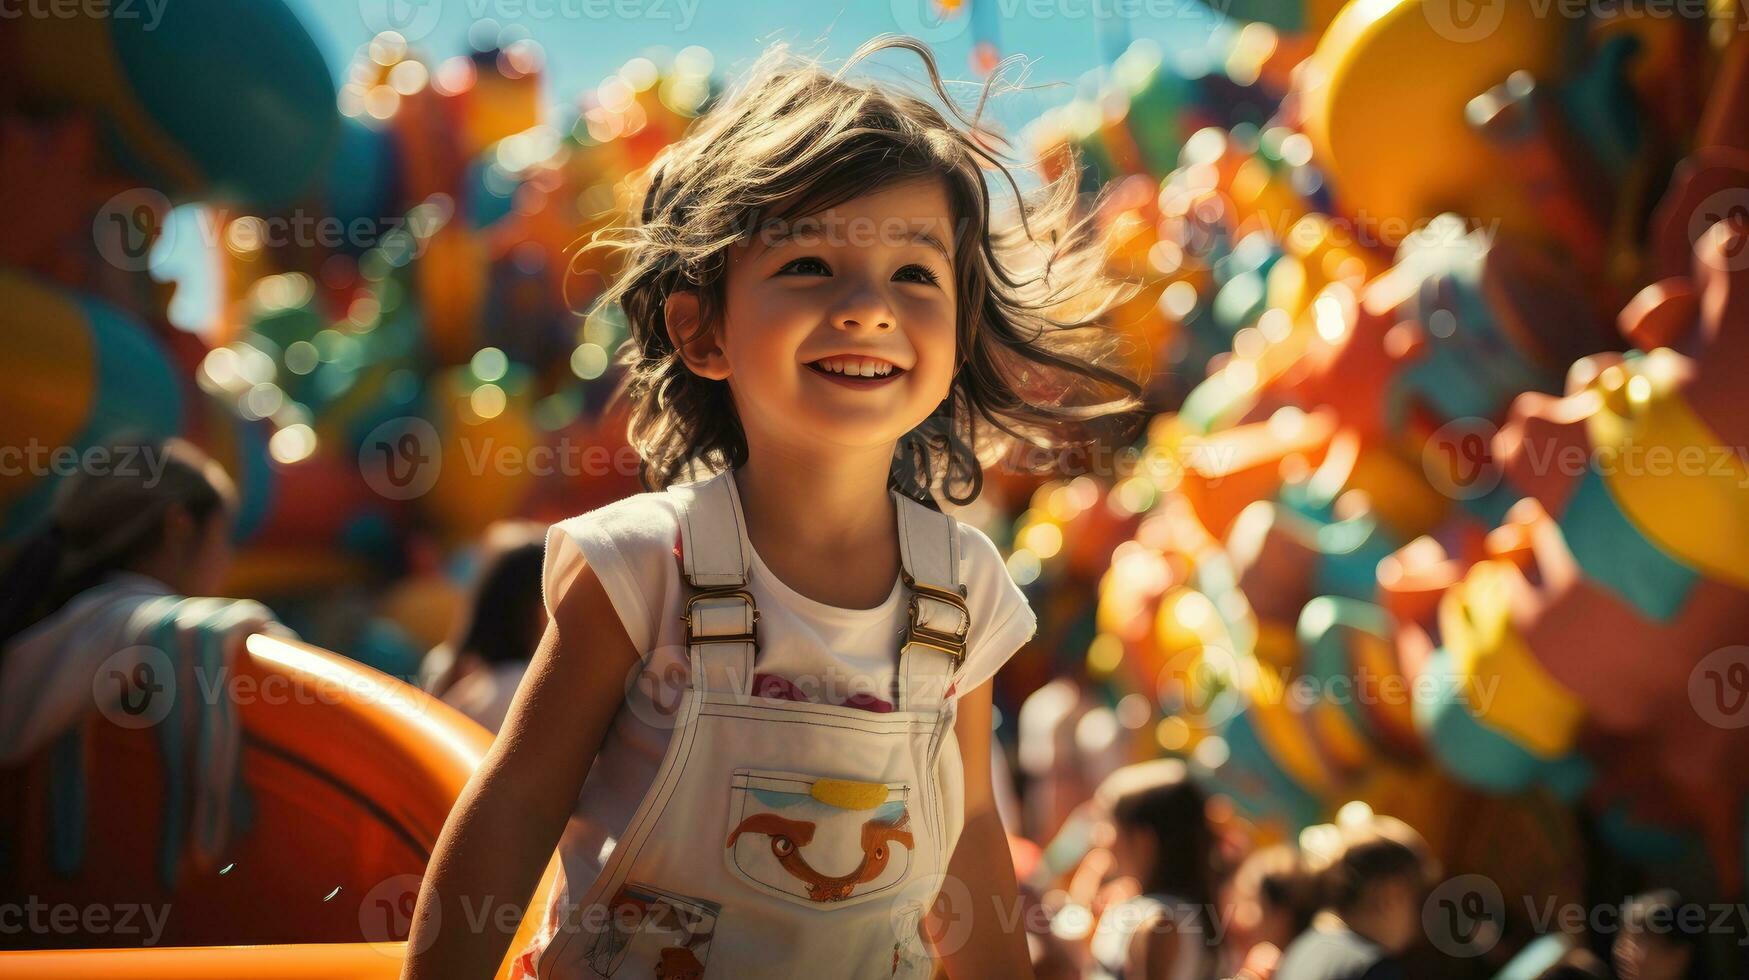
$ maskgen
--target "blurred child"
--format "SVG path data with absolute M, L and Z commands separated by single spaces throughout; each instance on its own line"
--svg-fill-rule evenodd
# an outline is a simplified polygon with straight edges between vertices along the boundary
M 187 755 L 165 758 L 166 780 L 180 781 L 182 767 L 193 767 L 196 796 L 189 834 L 195 858 L 206 862 L 220 852 L 229 834 L 241 749 L 240 731 L 230 698 L 195 696 L 217 685 L 251 632 L 284 631 L 258 602 L 203 598 L 218 589 L 231 557 L 231 528 L 236 502 L 235 487 L 219 465 L 182 439 L 159 442 L 123 442 L 106 447 L 105 460 L 62 480 L 45 524 L 16 550 L 0 578 L 0 766 L 18 765 L 53 743 L 75 746 L 92 711 L 179 722 L 191 731 Z M 182 834 L 166 838 L 161 864 L 167 876 L 176 868 Z M 77 759 L 77 752 L 62 752 L 57 759 Z M 77 818 L 57 813 L 56 823 Z
M 545 528 L 530 521 L 499 521 L 489 527 L 483 536 L 482 551 L 470 593 L 451 637 L 431 651 L 421 672 L 424 688 L 493 732 L 498 731 L 548 620 L 540 597 Z
M 1207 818 L 1205 796 L 1179 759 L 1162 759 L 1123 767 L 1103 781 L 1093 798 L 1104 819 L 1095 841 L 1111 853 L 1106 895 L 1125 896 L 1101 909 L 1091 944 L 1095 980 L 1201 980 L 1215 976 L 1217 933 L 1210 919 L 1215 857 L 1214 835 Z
M 1307 860 L 1317 878 L 1323 908 L 1310 927 L 1285 949 L 1273 980 L 1393 980 L 1404 975 L 1397 958 L 1410 949 L 1422 934 L 1422 910 L 1426 892 L 1438 869 L 1421 836 L 1399 819 L 1372 816 L 1317 828 L 1329 841 L 1307 851 Z
M 1279 843 L 1257 850 L 1245 859 L 1229 882 L 1225 905 L 1228 917 L 1224 940 L 1228 961 L 1234 965 L 1231 971 L 1253 980 L 1269 980 L 1282 951 L 1309 926 L 1317 905 L 1316 887 L 1295 848 Z
M 1703 939 L 1708 920 L 1707 909 L 1683 901 L 1679 893 L 1671 889 L 1659 889 L 1634 897 L 1624 906 L 1622 927 L 1612 947 L 1612 957 L 1618 980 L 1683 980 L 1705 977 Z

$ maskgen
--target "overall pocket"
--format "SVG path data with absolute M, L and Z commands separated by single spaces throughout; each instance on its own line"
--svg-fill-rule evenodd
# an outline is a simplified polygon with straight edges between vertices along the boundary
M 736 769 L 731 778 L 728 827 L 724 843 L 725 860 L 732 874 L 756 889 L 806 907 L 818 908 L 857 903 L 890 891 L 909 878 L 916 847 L 926 846 L 927 832 L 913 820 L 912 787 L 908 782 L 871 782 L 779 771 Z

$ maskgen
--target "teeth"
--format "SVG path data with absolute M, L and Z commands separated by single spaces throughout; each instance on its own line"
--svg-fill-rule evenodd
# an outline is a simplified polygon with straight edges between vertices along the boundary
M 893 364 L 876 359 L 860 357 L 833 357 L 815 362 L 818 367 L 828 372 L 857 377 L 885 377 L 893 371 Z

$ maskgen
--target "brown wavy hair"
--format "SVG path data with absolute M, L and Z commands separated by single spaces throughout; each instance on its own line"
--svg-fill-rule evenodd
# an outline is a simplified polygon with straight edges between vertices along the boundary
M 616 358 L 626 369 L 618 395 L 629 402 L 628 437 L 641 456 L 640 479 L 652 489 L 744 462 L 749 451 L 726 383 L 694 376 L 678 355 L 665 323 L 665 299 L 677 288 L 699 292 L 701 329 L 710 329 L 724 311 L 728 248 L 769 222 L 806 217 L 899 180 L 934 176 L 945 180 L 954 218 L 958 366 L 948 395 L 930 418 L 899 441 L 890 477 L 892 487 L 926 504 L 936 492 L 955 504 L 971 502 L 981 490 L 984 468 L 1022 444 L 1053 449 L 1096 441 L 1102 419 L 1139 408 L 1140 382 L 1114 367 L 1122 340 L 1102 325 L 1106 311 L 1132 296 L 1137 284 L 1111 281 L 1104 276 L 1105 243 L 1095 220 L 1097 205 L 1083 208 L 1078 163 L 1030 193 L 1022 191 L 1005 159 L 1008 142 L 981 122 L 986 104 L 1016 58 L 1007 59 L 987 78 L 970 116 L 955 104 L 927 46 L 909 37 L 886 35 L 869 40 L 834 74 L 776 44 L 758 59 L 742 84 L 694 121 L 683 138 L 663 151 L 632 187 L 636 218 L 597 231 L 583 247 L 618 249 L 621 272 L 596 302 L 623 308 L 630 331 Z M 946 112 L 895 86 L 860 85 L 845 79 L 850 67 L 889 47 L 915 53 Z M 991 183 L 1011 190 L 1018 220 L 993 218 Z

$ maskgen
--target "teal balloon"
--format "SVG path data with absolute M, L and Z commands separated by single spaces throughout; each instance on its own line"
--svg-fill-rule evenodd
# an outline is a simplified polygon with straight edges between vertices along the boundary
M 209 186 L 174 190 L 270 208 L 293 202 L 325 168 L 337 142 L 339 118 L 333 81 L 320 51 L 296 16 L 279 0 L 178 0 L 160 5 L 159 19 L 110 17 L 109 31 L 123 79 L 143 112 L 192 163 Z M 118 149 L 132 169 L 162 178 L 124 143 Z
M 1210 5 L 1213 10 L 1234 20 L 1264 24 L 1284 33 L 1297 34 L 1307 30 L 1306 5 L 1305 0 L 1225 0 L 1219 3 Z
M 276 473 L 268 449 L 269 427 L 267 422 L 246 420 L 227 411 L 228 418 L 236 427 L 237 458 L 231 464 L 238 470 L 231 474 L 239 490 L 238 508 L 233 527 L 233 541 L 240 543 L 250 540 L 271 511 L 276 488 Z
M 1296 830 L 1323 820 L 1323 805 L 1295 781 L 1270 754 L 1249 711 L 1240 711 L 1220 731 L 1229 751 L 1228 757 L 1218 768 L 1206 769 L 1193 762 L 1193 767 L 1218 790 L 1229 797 L 1241 811 L 1254 818 L 1279 819 Z
M 1186 137 L 1184 115 L 1191 97 L 1190 84 L 1168 64 L 1162 63 L 1153 67 L 1137 91 L 1132 94 L 1125 122 L 1151 176 L 1161 180 L 1175 169 Z
M 1394 633 L 1395 621 L 1385 609 L 1372 603 L 1334 596 L 1321 596 L 1311 600 L 1303 608 L 1295 630 L 1302 653 L 1301 666 L 1305 676 L 1317 679 L 1324 690 L 1339 690 L 1338 683 L 1352 681 L 1357 672 L 1350 645 L 1350 634 L 1367 634 L 1388 640 Z M 1335 701 L 1357 731 L 1375 734 L 1373 721 L 1360 697 L 1352 696 Z
M 1469 710 L 1468 688 L 1454 675 L 1449 652 L 1443 647 L 1436 650 L 1423 669 L 1423 678 L 1445 678 L 1436 691 L 1428 691 L 1435 685 L 1416 683 L 1413 719 L 1430 753 L 1444 770 L 1463 783 L 1493 794 L 1511 794 L 1542 784 L 1568 803 L 1575 799 L 1590 785 L 1592 770 L 1587 762 L 1575 753 L 1552 759 L 1539 756 L 1490 726 Z
M 414 680 L 425 651 L 419 647 L 405 630 L 391 621 L 381 617 L 374 617 L 365 624 L 346 651 L 351 658 L 365 665 L 410 683 Z
M 339 126 L 336 150 L 327 174 L 327 199 L 329 212 L 337 221 L 341 230 L 339 251 L 356 256 L 375 244 L 378 238 L 393 226 L 389 219 L 399 217 L 394 210 L 398 197 L 398 167 L 394 142 L 387 130 L 377 130 L 351 119 L 344 119 Z
M 486 228 L 511 214 L 515 193 L 521 182 L 494 165 L 489 150 L 486 155 L 477 158 L 469 164 L 463 179 L 463 213 L 470 226 L 476 230 Z
M 1700 573 L 1663 550 L 1644 535 L 1619 506 L 1595 467 L 1590 467 L 1581 478 L 1558 522 L 1576 561 L 1585 576 L 1652 619 L 1665 623 L 1678 616 L 1699 581 Z
M 1623 804 L 1613 804 L 1601 810 L 1596 816 L 1596 825 L 1599 836 L 1614 851 L 1631 860 L 1659 864 L 1680 864 L 1692 859 L 1701 849 L 1695 837 L 1675 828 L 1663 827 L 1634 818 Z
M 91 297 L 75 296 L 72 302 L 82 313 L 89 331 L 95 377 L 92 384 L 92 404 L 81 430 L 65 445 L 79 455 L 125 434 L 149 440 L 166 438 L 181 432 L 184 408 L 181 381 L 168 353 L 145 325 L 113 306 Z M 60 476 L 52 474 L 38 482 L 7 509 L 0 521 L 0 539 L 10 540 L 23 535 L 47 517 Z

